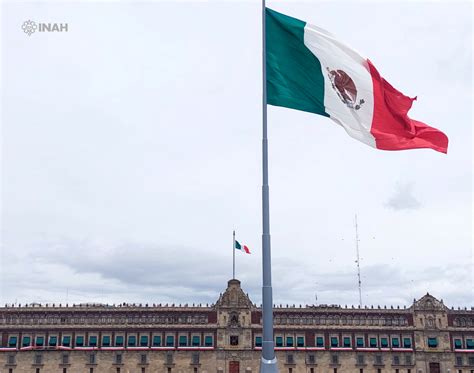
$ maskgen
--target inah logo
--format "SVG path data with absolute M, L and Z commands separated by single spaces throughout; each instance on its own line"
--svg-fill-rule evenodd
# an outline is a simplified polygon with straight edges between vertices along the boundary
M 22 26 L 23 31 L 29 36 L 36 31 L 37 27 L 36 23 L 34 21 L 28 20 L 29 21 L 25 21 Z
M 68 23 L 45 23 L 39 21 L 37 25 L 34 21 L 28 20 L 23 23 L 22 28 L 25 33 L 29 36 L 37 30 L 39 32 L 68 32 Z

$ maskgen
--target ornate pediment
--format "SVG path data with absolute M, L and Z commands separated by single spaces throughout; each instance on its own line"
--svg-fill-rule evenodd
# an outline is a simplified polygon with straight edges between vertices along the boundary
M 444 304 L 442 300 L 440 301 L 428 293 L 427 294 L 418 300 L 419 301 L 414 300 L 414 303 L 412 307 L 415 311 L 447 311 L 448 309 Z
M 240 281 L 236 279 L 231 279 L 233 280 L 228 281 L 228 286 L 225 292 L 221 294 L 216 304 L 217 308 L 246 308 L 250 309 L 252 307 L 252 303 L 249 298 L 247 294 L 244 293 L 240 286 Z

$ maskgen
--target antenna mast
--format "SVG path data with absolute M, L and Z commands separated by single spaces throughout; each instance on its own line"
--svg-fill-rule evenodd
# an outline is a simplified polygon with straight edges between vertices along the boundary
M 359 246 L 358 227 L 357 218 L 357 214 L 355 214 L 355 220 L 356 246 L 356 253 L 357 257 L 356 264 L 357 262 L 358 282 L 359 300 L 359 304 L 362 308 L 362 303 L 361 284 L 360 265 Z

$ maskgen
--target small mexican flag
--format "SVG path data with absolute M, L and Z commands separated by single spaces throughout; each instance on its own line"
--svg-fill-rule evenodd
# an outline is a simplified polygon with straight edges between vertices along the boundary
M 444 133 L 421 122 L 409 118 L 407 114 L 416 98 L 411 98 L 398 91 L 383 78 L 370 61 L 345 45 L 325 30 L 267 8 L 266 13 L 266 52 L 267 104 L 304 111 L 328 117 L 342 127 L 352 137 L 377 149 L 390 150 L 398 150 L 420 148 L 430 148 L 443 153 L 447 153 L 448 139 Z
M 241 245 L 236 239 L 235 241 L 235 249 L 237 249 L 243 251 L 248 254 L 251 254 L 250 249 L 245 245 Z

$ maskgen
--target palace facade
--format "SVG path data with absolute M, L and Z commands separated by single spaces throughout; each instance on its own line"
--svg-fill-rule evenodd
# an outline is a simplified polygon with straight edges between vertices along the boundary
M 241 288 L 239 280 L 229 280 L 226 290 L 213 305 L 133 305 L 125 304 L 117 306 L 99 305 L 46 305 L 6 306 L 0 308 L 0 373 L 156 373 L 258 373 L 262 339 L 261 308 L 253 304 Z M 280 373 L 474 373 L 474 310 L 449 308 L 432 296 L 427 294 L 408 307 L 344 307 L 333 305 L 274 307 L 275 343 Z

